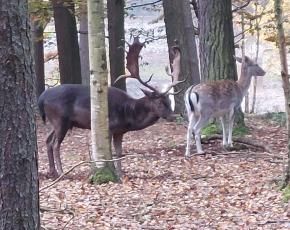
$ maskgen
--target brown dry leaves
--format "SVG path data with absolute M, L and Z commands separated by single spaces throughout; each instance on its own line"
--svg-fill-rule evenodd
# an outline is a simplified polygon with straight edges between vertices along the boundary
M 87 181 L 89 167 L 82 165 L 54 186 L 43 191 L 40 195 L 41 206 L 57 209 L 65 209 L 73 211 L 74 216 L 65 229 L 199 229 L 290 229 L 290 212 L 288 203 L 283 202 L 283 197 L 272 180 L 282 175 L 283 163 L 275 157 L 285 157 L 286 137 L 283 129 L 269 124 L 265 125 L 265 121 L 251 118 L 248 123 L 252 130 L 251 136 L 256 140 L 270 145 L 274 152 L 270 154 L 245 150 L 230 154 L 224 152 L 220 146 L 220 141 L 211 142 L 205 146 L 206 152 L 215 153 L 204 156 L 194 156 L 189 160 L 184 159 L 184 153 L 186 129 L 183 125 L 161 122 L 145 130 L 127 134 L 125 138 L 124 149 L 126 154 L 135 155 L 124 160 L 123 165 L 125 177 L 122 184 L 90 185 Z M 67 137 L 61 148 L 64 169 L 66 169 L 82 160 L 88 160 L 88 131 L 80 130 L 74 130 Z M 38 124 L 39 161 L 41 178 L 40 185 L 42 187 L 52 182 L 44 177 L 48 167 L 44 138 L 47 128 L 40 123 Z M 48 229 L 63 229 L 71 215 L 51 212 L 42 212 L 41 217 L 42 226 Z

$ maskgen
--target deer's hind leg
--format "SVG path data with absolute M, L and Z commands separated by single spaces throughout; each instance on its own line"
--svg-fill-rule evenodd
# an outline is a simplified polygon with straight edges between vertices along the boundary
M 48 135 L 46 139 L 47 152 L 49 164 L 49 170 L 48 175 L 51 176 L 55 177 L 57 176 L 57 172 L 55 166 L 53 150 L 54 139 L 55 137 L 54 129 L 52 129 L 50 133 Z
M 54 159 L 55 161 L 57 170 L 59 175 L 61 175 L 63 172 L 61 161 L 60 152 L 60 148 L 62 141 L 63 141 L 68 130 L 68 129 L 72 128 L 69 120 L 65 118 L 61 118 L 61 122 L 60 122 L 58 127 L 55 127 L 55 136 L 53 146 Z
M 194 126 L 196 122 L 195 114 L 194 113 L 190 111 L 189 113 L 188 111 L 188 116 L 189 122 L 187 132 L 187 143 L 186 148 L 185 157 L 190 157 L 190 149 L 192 141 L 193 129 Z
M 194 126 L 193 130 L 194 130 L 196 146 L 197 150 L 197 153 L 200 154 L 204 153 L 202 149 L 201 140 L 201 130 L 205 125 L 208 121 L 210 117 L 208 116 L 210 115 L 200 114 L 198 119 L 195 125 Z

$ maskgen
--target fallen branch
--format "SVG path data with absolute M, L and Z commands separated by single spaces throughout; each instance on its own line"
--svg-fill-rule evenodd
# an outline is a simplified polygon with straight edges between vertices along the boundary
M 233 140 L 235 142 L 251 146 L 262 149 L 263 150 L 270 153 L 272 152 L 272 149 L 268 146 L 263 143 L 259 143 L 256 141 L 250 140 L 246 138 L 240 137 L 234 137 Z M 218 139 L 222 140 L 222 135 L 214 135 L 207 138 L 202 139 L 205 141 L 215 140 Z
M 113 160 L 106 160 L 90 161 L 82 161 L 78 163 L 77 164 L 72 166 L 69 170 L 66 171 L 50 184 L 46 186 L 39 189 L 39 192 L 41 192 L 46 189 L 54 185 L 59 181 L 66 175 L 81 165 L 88 164 L 90 164 L 98 162 L 113 162 L 121 160 L 127 158 L 125 155 L 124 157 L 112 159 Z

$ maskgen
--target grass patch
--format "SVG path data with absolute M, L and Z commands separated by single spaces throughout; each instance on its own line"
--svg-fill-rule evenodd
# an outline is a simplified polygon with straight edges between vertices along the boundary
M 203 128 L 201 132 L 202 134 L 203 135 L 207 137 L 217 134 L 222 134 L 222 131 L 220 123 L 211 123 L 209 124 Z M 241 125 L 234 125 L 233 132 L 233 136 L 246 136 L 244 135 L 249 134 L 249 128 L 247 126 Z
M 220 134 L 221 132 L 218 124 L 216 123 L 211 123 L 207 125 L 203 128 L 202 127 L 201 134 L 207 137 L 217 134 Z
M 269 112 L 265 114 L 265 119 L 272 121 L 277 124 L 281 126 L 281 127 L 286 125 L 286 116 L 285 112 Z
M 238 136 L 242 137 L 240 136 L 244 136 L 248 134 L 249 134 L 249 129 L 248 127 L 244 125 L 238 125 L 240 124 L 236 125 L 235 125 L 233 129 L 233 136 Z
M 283 194 L 283 198 L 285 202 L 288 202 L 290 199 L 290 185 L 288 185 L 283 189 L 282 190 Z

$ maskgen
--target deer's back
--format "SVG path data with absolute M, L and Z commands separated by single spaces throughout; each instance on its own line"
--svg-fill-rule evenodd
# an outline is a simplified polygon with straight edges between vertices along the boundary
M 232 109 L 239 106 L 242 100 L 242 94 L 238 84 L 234 81 L 228 80 L 221 80 L 219 81 L 204 83 L 195 86 L 192 91 L 197 93 L 199 97 L 199 101 L 198 105 L 199 109 L 206 110 L 214 116 L 218 116 L 222 115 Z

